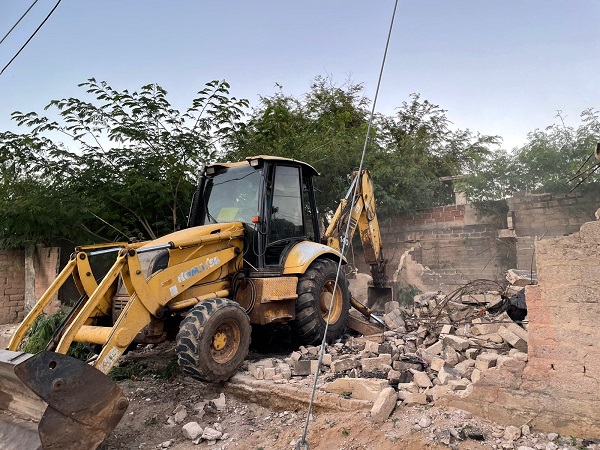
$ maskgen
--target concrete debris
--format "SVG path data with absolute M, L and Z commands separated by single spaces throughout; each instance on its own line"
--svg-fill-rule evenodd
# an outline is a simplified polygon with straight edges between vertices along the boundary
M 477 280 L 447 295 L 435 291 L 415 296 L 411 307 L 392 302 L 388 303 L 382 316 L 389 328 L 376 334 L 350 337 L 344 341 L 325 346 L 320 369 L 318 389 L 348 399 L 373 402 L 371 417 L 376 421 L 385 421 L 398 401 L 406 406 L 431 404 L 446 396 L 465 397 L 472 391 L 473 385 L 486 376 L 485 372 L 503 366 L 513 367 L 527 361 L 528 332 L 523 323 L 511 320 L 510 309 L 503 308 L 508 299 L 500 284 L 488 280 Z M 310 388 L 317 367 L 320 347 L 304 346 L 282 359 L 268 358 L 251 362 L 246 367 L 251 376 L 266 383 L 300 383 Z M 506 442 L 516 440 L 527 431 L 517 427 L 518 433 L 511 429 L 498 436 Z M 465 438 L 466 431 L 448 430 L 448 439 L 454 442 Z M 425 422 L 414 424 L 421 429 L 428 428 Z M 212 441 L 219 438 L 206 434 Z M 519 272 L 511 271 L 512 278 Z
M 371 412 L 371 416 L 374 421 L 380 423 L 385 421 L 389 416 L 393 410 L 396 404 L 397 395 L 395 389 L 388 387 L 383 389 L 374 403 Z
M 186 424 L 182 427 L 182 429 L 183 435 L 188 439 L 193 440 L 202 435 L 204 430 L 203 429 L 198 423 L 199 422 L 190 422 Z

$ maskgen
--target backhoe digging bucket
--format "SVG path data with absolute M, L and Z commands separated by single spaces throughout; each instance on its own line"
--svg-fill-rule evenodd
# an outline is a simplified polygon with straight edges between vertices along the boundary
M 43 352 L 33 355 L 20 352 L 0 351 L 0 427 L 0 450 L 16 449 L 25 450 L 36 449 L 57 450 L 94 449 L 98 447 L 116 426 L 127 409 L 128 401 L 118 386 L 105 375 L 93 367 L 79 360 L 55 352 Z
M 391 285 L 386 283 L 379 286 L 376 286 L 369 284 L 367 292 L 367 305 L 372 311 L 377 312 L 383 312 L 385 308 L 385 304 L 393 300 L 393 293 Z

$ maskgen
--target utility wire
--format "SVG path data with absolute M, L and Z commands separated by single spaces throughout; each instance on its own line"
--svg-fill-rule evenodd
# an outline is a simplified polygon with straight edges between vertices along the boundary
M 335 282 L 333 290 L 333 294 L 330 301 L 329 310 L 322 341 L 309 404 L 305 424 L 301 438 L 296 443 L 295 450 L 309 450 L 309 444 L 306 438 L 312 412 L 317 383 L 326 343 L 329 324 L 331 316 L 332 308 L 336 295 L 341 267 L 348 240 L 348 235 L 350 227 L 350 220 L 348 220 L 346 225 L 345 238 L 342 243 L 341 254 L 338 264 Z M 359 167 L 357 177 L 360 177 L 369 140 L 372 125 L 374 118 L 376 105 L 384 69 L 395 17 L 398 3 L 398 0 L 395 1 L 380 70 L 372 107 L 370 115 Z M 349 211 L 353 210 L 357 197 L 358 188 L 361 183 L 359 178 L 354 185 L 354 190 Z
M 18 25 L 21 21 L 29 12 L 38 1 L 39 0 L 35 0 L 13 26 L 0 41 L 1 45 L 4 41 L 10 34 Z
M 13 57 L 0 72 L 0 77 L 4 72 L 19 55 L 22 51 L 28 44 L 42 27 L 50 17 L 59 5 L 62 0 L 58 0 L 53 8 L 25 43 Z

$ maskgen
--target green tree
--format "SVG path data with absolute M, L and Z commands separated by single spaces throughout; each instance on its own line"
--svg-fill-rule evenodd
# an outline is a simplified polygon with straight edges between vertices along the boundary
M 451 203 L 453 193 L 449 184 L 441 182 L 440 178 L 462 174 L 471 167 L 485 159 L 490 152 L 490 146 L 498 143 L 498 137 L 481 135 L 467 130 L 453 130 L 446 110 L 426 100 L 422 100 L 419 94 L 412 94 L 409 101 L 404 101 L 395 116 L 379 116 L 377 122 L 379 145 L 375 147 L 369 155 L 369 165 L 372 169 L 382 216 Z
M 583 177 L 576 177 L 572 182 L 568 181 L 586 161 L 600 140 L 600 121 L 598 111 L 590 108 L 581 113 L 581 123 L 575 127 L 566 125 L 559 111 L 557 115 L 558 122 L 549 126 L 542 130 L 537 129 L 528 134 L 527 143 L 513 152 L 498 151 L 475 167 L 466 181 L 466 189 L 470 198 L 476 201 L 496 200 L 505 198 L 519 191 L 538 192 L 546 192 L 556 194 L 567 194 L 581 181 Z M 597 191 L 599 182 L 597 176 L 589 176 L 577 191 Z M 584 170 L 584 174 L 591 168 L 592 162 Z
M 334 210 L 348 187 L 347 175 L 358 166 L 367 128 L 368 101 L 362 94 L 362 85 L 349 83 L 341 87 L 333 84 L 329 78 L 317 77 L 312 83 L 309 92 L 301 98 L 285 95 L 281 91 L 271 96 L 261 97 L 259 106 L 254 109 L 248 121 L 235 135 L 228 148 L 227 159 L 240 160 L 249 156 L 264 154 L 286 157 L 304 161 L 314 166 L 322 174 L 317 183 L 317 201 L 323 214 Z
M 152 238 L 172 231 L 185 221 L 197 172 L 202 163 L 215 160 L 219 156 L 221 147 L 239 127 L 249 102 L 230 96 L 228 82 L 210 81 L 196 96 L 187 110 L 180 112 L 171 105 L 163 88 L 154 84 L 143 86 L 139 91 L 117 90 L 105 83 L 91 79 L 79 85 L 85 89 L 87 99 L 71 98 L 51 101 L 46 108 L 56 113 L 54 119 L 33 112 L 25 114 L 16 111 L 13 116 L 19 125 L 29 129 L 26 135 L 0 134 L 0 154 L 5 155 L 4 170 L 15 173 L 3 184 L 0 196 L 8 207 L 0 232 L 5 236 L 4 245 L 14 245 L 24 238 L 47 242 L 66 235 L 73 237 L 77 228 L 93 235 L 95 239 Z M 51 141 L 61 134 L 67 142 L 58 144 Z M 18 167 L 12 167 L 8 162 L 17 155 Z M 55 223 L 44 232 L 40 228 Z M 37 202 L 41 203 L 38 208 L 29 208 Z

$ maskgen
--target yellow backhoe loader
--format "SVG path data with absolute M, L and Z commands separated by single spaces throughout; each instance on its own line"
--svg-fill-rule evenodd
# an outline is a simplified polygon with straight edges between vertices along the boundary
M 287 322 L 298 344 L 315 344 L 323 339 L 328 315 L 330 319 L 326 338 L 329 342 L 342 336 L 349 315 L 350 299 L 346 277 L 342 271 L 334 291 L 338 263 L 346 264 L 340 245 L 351 238 L 358 226 L 366 258 L 372 269 L 375 286 L 383 286 L 385 268 L 370 174 L 366 171 L 352 173 L 351 187 L 324 234 L 320 236 L 312 178 L 319 174 L 309 164 L 285 158 L 257 156 L 242 162 L 210 165 L 203 169 L 192 204 L 188 228 L 148 242 L 125 242 L 76 248 L 66 266 L 17 329 L 6 351 L 0 351 L 0 428 L 0 448 L 94 449 L 107 437 L 127 409 L 128 401 L 116 384 L 105 376 L 132 343 L 160 343 L 175 333 L 178 362 L 186 374 L 204 381 L 223 381 L 234 375 L 248 354 L 251 326 Z M 72 277 L 81 296 L 44 352 L 34 355 L 19 352 L 20 344 L 38 316 L 68 278 Z M 86 363 L 65 355 L 69 347 L 79 341 L 97 349 L 95 359 Z M 115 253 L 116 261 L 103 277 L 97 279 L 89 260 L 107 253 Z

